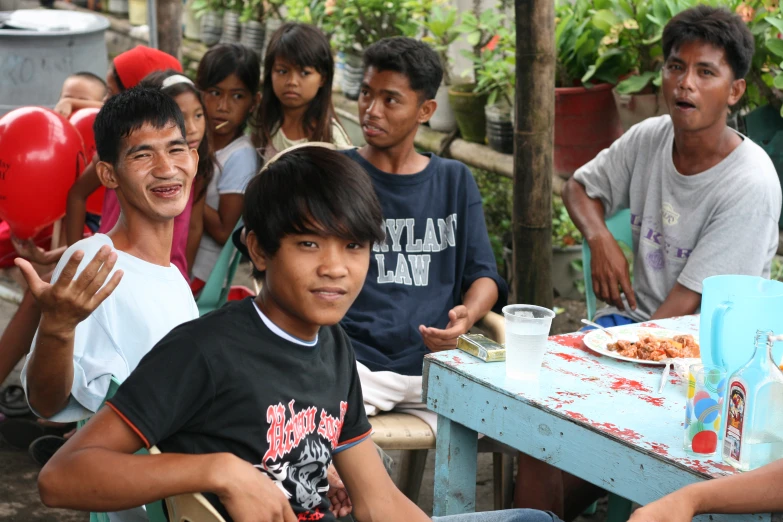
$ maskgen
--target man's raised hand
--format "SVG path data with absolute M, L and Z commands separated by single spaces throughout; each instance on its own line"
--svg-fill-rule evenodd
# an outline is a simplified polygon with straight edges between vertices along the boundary
M 85 254 L 81 251 L 76 251 L 67 262 L 56 282 L 52 285 L 42 280 L 29 262 L 18 257 L 14 262 L 20 269 L 27 282 L 31 292 L 37 301 L 42 312 L 42 326 L 44 323 L 50 328 L 65 332 L 75 329 L 78 324 L 89 316 L 114 290 L 122 278 L 123 273 L 120 269 L 108 278 L 117 260 L 117 253 L 107 246 L 103 246 L 79 275 L 74 279 L 79 265 Z

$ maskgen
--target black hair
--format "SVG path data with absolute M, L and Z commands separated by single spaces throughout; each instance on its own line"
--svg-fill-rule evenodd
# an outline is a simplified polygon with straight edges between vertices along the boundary
M 384 240 L 383 219 L 380 204 L 368 174 L 355 162 L 343 154 L 320 146 L 306 145 L 285 153 L 251 180 L 246 190 L 243 217 L 246 229 L 255 233 L 261 248 L 267 256 L 273 257 L 277 252 L 283 237 L 294 234 L 323 233 L 362 243 L 376 243 Z M 263 274 L 254 268 L 253 275 L 258 279 L 263 278 Z
M 106 101 L 96 117 L 93 127 L 96 144 L 96 149 L 100 160 L 116 166 L 119 158 L 119 153 L 122 146 L 122 141 L 146 124 L 150 124 L 157 129 L 162 129 L 175 124 L 180 130 L 184 139 L 186 132 L 182 113 L 173 98 L 156 89 L 135 87 L 122 92 Z
M 171 69 L 164 71 L 156 71 L 149 74 L 139 83 L 140 87 L 159 89 L 164 93 L 173 98 L 185 93 L 190 93 L 195 95 L 202 107 L 205 120 L 205 134 L 197 149 L 199 156 L 196 177 L 199 181 L 200 189 L 199 193 L 195 195 L 194 200 L 198 202 L 205 194 L 209 183 L 214 173 L 214 169 L 217 164 L 212 148 L 211 139 L 211 127 L 201 93 L 193 83 L 179 82 L 164 88 L 163 83 L 169 77 L 183 74 Z
M 77 77 L 86 79 L 97 82 L 103 87 L 104 91 L 104 96 L 108 88 L 106 83 L 104 79 L 97 75 L 93 73 L 85 71 L 80 71 L 69 75 L 68 79 L 69 78 Z
M 366 49 L 363 56 L 364 69 L 373 67 L 380 71 L 393 71 L 403 74 L 408 77 L 411 89 L 419 93 L 422 101 L 434 99 L 443 77 L 443 70 L 437 53 L 427 44 L 407 37 L 393 37 L 380 40 Z
M 210 88 L 215 86 L 234 73 L 250 92 L 251 96 L 255 96 L 259 89 L 260 77 L 260 65 L 258 55 L 251 49 L 239 44 L 218 44 L 206 52 L 199 63 L 196 75 L 196 85 L 202 91 L 206 91 Z M 244 122 L 237 131 L 241 134 L 245 127 Z
M 309 141 L 332 142 L 332 123 L 336 118 L 332 102 L 332 86 L 334 74 L 334 64 L 329 41 L 321 30 L 311 25 L 299 23 L 285 23 L 272 36 L 268 45 L 264 61 L 264 77 L 262 99 L 256 112 L 254 120 L 256 128 L 256 146 L 263 148 L 271 142 L 272 136 L 283 123 L 283 106 L 274 94 L 272 78 L 275 60 L 280 58 L 300 68 L 312 67 L 321 75 L 324 82 L 315 97 L 310 103 L 303 117 L 304 131 Z
M 664 60 L 668 59 L 672 51 L 678 50 L 682 44 L 695 41 L 702 41 L 724 50 L 727 61 L 733 72 L 735 79 L 743 79 L 749 71 L 755 48 L 754 37 L 740 16 L 724 8 L 717 8 L 705 5 L 700 5 L 683 11 L 671 19 L 664 28 L 663 32 L 662 41 Z

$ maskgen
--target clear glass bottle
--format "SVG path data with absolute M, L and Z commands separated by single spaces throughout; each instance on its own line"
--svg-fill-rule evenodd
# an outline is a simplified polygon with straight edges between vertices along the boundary
M 755 469 L 783 457 L 783 416 L 780 409 L 783 405 L 783 374 L 773 358 L 772 349 L 774 342 L 778 340 L 772 332 L 763 332 L 758 330 L 755 337 L 755 351 L 750 361 L 730 376 L 728 382 L 725 413 L 726 417 L 722 455 L 725 462 L 742 471 Z

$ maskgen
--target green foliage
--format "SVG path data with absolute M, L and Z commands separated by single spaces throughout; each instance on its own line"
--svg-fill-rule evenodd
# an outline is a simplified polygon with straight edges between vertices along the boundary
M 263 22 L 265 18 L 264 0 L 245 0 L 241 11 L 240 22 L 247 22 L 252 20 L 254 21 Z
M 513 104 L 516 75 L 516 53 L 515 48 L 516 40 L 515 27 L 509 28 L 502 26 L 497 29 L 496 35 L 481 52 L 481 59 L 476 65 L 476 92 L 489 94 L 487 105 L 505 101 L 509 105 Z
M 214 11 L 222 15 L 224 9 L 222 0 L 195 0 L 192 5 L 191 9 L 192 9 L 196 18 L 200 19 L 206 12 L 210 11 Z
M 473 167 L 472 171 L 482 197 L 482 201 L 487 229 L 490 241 L 500 274 L 505 274 L 505 263 L 503 255 L 503 247 L 511 243 L 511 222 L 513 205 L 512 198 L 512 180 L 501 175 L 479 169 Z
M 660 72 L 663 64 L 663 56 L 661 42 L 663 28 L 674 15 L 696 4 L 696 0 L 606 0 L 595 3 L 606 4 L 594 12 L 591 23 L 606 33 L 600 42 L 598 53 L 599 58 L 595 65 L 596 68 L 606 60 L 611 60 L 615 63 L 620 77 L 632 75 L 618 84 L 617 89 L 621 94 L 630 94 L 642 92 L 646 89 L 653 90 L 661 84 Z M 589 71 L 582 81 L 587 81 L 591 75 Z
M 401 36 L 416 37 L 420 35 L 420 27 L 413 15 L 415 11 L 410 8 L 410 0 L 328 0 L 325 4 L 325 14 L 323 21 L 322 29 L 332 36 L 332 45 L 337 51 L 360 53 L 370 45 L 386 37 Z
M 266 0 L 274 17 L 284 21 L 289 21 L 305 23 L 318 26 L 323 30 L 326 19 L 326 13 L 329 3 L 322 0 Z M 264 0 L 251 0 L 256 1 L 264 2 Z M 283 16 L 283 10 L 285 10 L 285 14 Z
M 464 50 L 460 53 L 472 62 L 473 77 L 478 82 L 480 71 L 485 65 L 482 54 L 493 39 L 500 39 L 500 33 L 504 28 L 507 21 L 504 11 L 505 7 L 502 3 L 493 8 L 478 12 L 479 2 L 474 2 L 474 10 L 462 12 L 461 24 L 456 28 L 471 47 L 471 51 Z M 470 69 L 462 74 L 467 75 Z
M 781 103 L 776 91 L 783 86 L 783 62 L 783 41 L 780 36 L 783 31 L 783 17 L 777 0 L 749 0 L 745 1 L 733 0 L 711 0 L 719 5 L 723 5 L 736 12 L 745 20 L 755 39 L 755 51 L 750 72 L 746 78 L 747 84 L 747 91 L 736 110 L 751 110 L 759 106 L 769 103 L 781 111 Z
M 448 54 L 449 47 L 463 34 L 458 30 L 459 17 L 457 9 L 446 0 L 410 0 L 405 6 L 410 9 L 414 19 L 419 27 L 425 33 L 421 40 L 429 43 L 438 54 L 444 74 L 443 82 L 446 86 L 451 84 L 451 76 L 452 62 Z
M 552 221 L 552 241 L 553 247 L 560 248 L 564 248 L 578 245 L 582 243 L 582 235 L 571 219 L 561 197 L 554 195 L 552 197 L 552 210 L 553 214 Z
M 779 281 L 783 281 L 783 259 L 779 256 L 774 256 L 771 267 L 770 279 Z
M 561 87 L 569 87 L 578 86 L 583 78 L 590 73 L 588 78 L 603 82 L 616 83 L 623 69 L 617 65 L 619 54 L 601 57 L 598 52 L 601 40 L 608 33 L 592 22 L 593 4 L 592 0 L 558 0 L 555 9 L 555 40 L 557 56 L 556 63 L 556 86 Z

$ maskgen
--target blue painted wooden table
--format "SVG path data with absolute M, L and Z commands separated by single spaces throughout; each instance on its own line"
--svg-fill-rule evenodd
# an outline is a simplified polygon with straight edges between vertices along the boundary
M 701 458 L 686 454 L 683 448 L 685 390 L 681 379 L 674 373 L 661 395 L 657 393 L 663 367 L 619 361 L 590 351 L 582 342 L 584 332 L 550 337 L 539 382 L 535 384 L 505 378 L 505 363 L 485 363 L 461 351 L 454 350 L 427 355 L 424 365 L 424 398 L 429 408 L 439 414 L 436 455 L 434 516 L 475 511 L 475 490 L 477 433 L 481 433 L 640 504 L 646 504 L 691 483 L 734 473 L 734 469 L 723 463 L 720 456 Z M 643 324 L 689 333 L 698 333 L 698 315 Z M 758 514 L 754 515 L 700 517 L 696 520 L 733 521 L 781 521 L 779 515 Z

